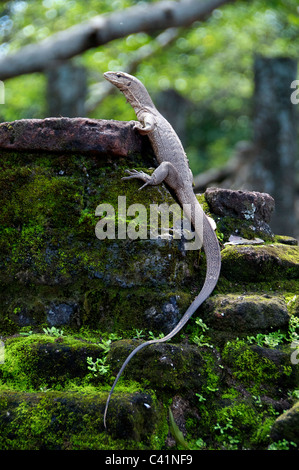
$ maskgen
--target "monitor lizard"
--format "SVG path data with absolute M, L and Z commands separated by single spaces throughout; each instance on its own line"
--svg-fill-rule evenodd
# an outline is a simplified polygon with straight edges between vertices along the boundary
M 201 290 L 174 329 L 164 337 L 147 341 L 141 344 L 132 351 L 124 362 L 116 377 L 107 399 L 104 415 L 104 425 L 106 429 L 106 420 L 109 402 L 115 387 L 125 367 L 136 353 L 148 345 L 167 341 L 177 334 L 207 297 L 211 294 L 217 284 L 221 267 L 221 254 L 218 240 L 211 222 L 204 212 L 193 191 L 193 176 L 182 143 L 174 130 L 167 120 L 161 115 L 155 106 L 147 90 L 140 80 L 133 76 L 123 72 L 105 72 L 104 77 L 121 91 L 125 96 L 128 102 L 133 108 L 139 121 L 133 121 L 133 128 L 142 134 L 148 135 L 159 165 L 150 176 L 142 171 L 126 170 L 130 174 L 122 179 L 138 178 L 144 183 L 139 189 L 143 188 L 148 185 L 157 185 L 163 182 L 173 191 L 179 203 L 184 209 L 185 214 L 192 223 L 205 251 L 207 266 L 205 281 Z M 199 226 L 198 221 L 202 222 Z

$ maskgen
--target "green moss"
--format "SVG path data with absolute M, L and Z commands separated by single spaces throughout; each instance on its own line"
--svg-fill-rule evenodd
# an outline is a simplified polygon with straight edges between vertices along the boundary
M 109 167 L 98 170 L 98 181 L 90 180 L 87 197 L 86 178 L 80 169 L 84 164 L 88 171 L 93 171 L 92 166 L 81 157 L 70 157 L 41 156 L 37 163 L 35 156 L 11 154 L 6 159 L 6 168 L 3 173 L 2 192 L 8 205 L 3 212 L 5 216 L 0 244 L 8 256 L 2 260 L 5 273 L 2 279 L 6 281 L 18 281 L 29 284 L 37 290 L 37 286 L 43 284 L 66 285 L 81 276 L 98 277 L 114 271 L 119 276 L 120 265 L 114 266 L 115 260 L 119 259 L 119 253 L 115 253 L 115 244 L 108 242 L 100 243 L 94 237 L 94 229 L 97 219 L 93 216 L 97 202 L 109 202 L 116 205 L 118 196 L 123 191 L 127 198 L 128 205 L 132 203 L 165 202 L 166 191 L 162 192 L 150 187 L 144 192 L 137 192 L 138 181 L 120 181 L 122 170 L 112 171 Z M 3 309 L 1 323 L 7 331 L 11 331 L 9 325 L 15 318 L 15 307 L 20 308 L 23 314 L 23 304 L 30 305 L 27 298 L 23 302 L 13 301 L 8 311 L 8 318 L 4 318 Z M 145 265 L 148 259 L 148 253 L 144 253 L 145 259 L 140 259 L 140 249 L 138 255 L 129 251 L 127 260 L 123 263 L 123 271 L 134 275 L 133 260 L 139 258 L 139 263 Z M 41 317 L 37 318 L 35 311 L 29 312 L 31 319 L 38 321 L 45 315 L 45 307 L 40 311 Z M 176 284 L 184 277 L 184 271 L 179 274 L 176 266 L 175 279 Z M 160 248 L 166 260 L 170 254 L 166 244 Z M 147 275 L 149 279 L 153 277 L 154 271 L 149 271 Z M 31 168 L 19 166 L 25 164 L 30 164 Z M 158 272 L 159 276 L 162 280 L 165 274 Z M 123 255 L 128 248 L 124 246 L 122 250 Z M 57 176 L 61 171 L 64 176 Z M 167 263 L 165 270 L 170 267 Z M 172 264 L 176 263 L 172 257 Z M 19 283 L 15 290 L 20 288 Z
M 256 352 L 244 341 L 240 340 L 235 340 L 237 341 L 228 342 L 223 350 L 222 356 L 224 361 L 231 369 L 234 377 L 250 390 L 252 394 L 260 394 L 262 390 L 269 390 L 279 382 L 284 382 L 287 387 L 286 379 L 291 375 L 292 371 L 290 366 L 282 364 L 278 365 L 267 357 L 261 356 Z
M 23 394 L 3 391 L 0 395 L 0 425 L 1 439 L 0 446 L 1 450 L 67 450 L 140 449 L 161 448 L 161 441 L 165 439 L 165 421 L 163 413 L 159 416 L 155 400 L 148 395 L 122 397 L 111 403 L 111 418 L 109 422 L 109 432 L 105 431 L 103 425 L 103 411 L 106 397 L 98 393 L 51 392 L 32 394 Z M 142 404 L 146 400 L 152 405 L 148 412 L 144 412 Z M 132 407 L 131 399 L 135 407 L 134 417 L 127 410 Z M 118 408 L 121 408 L 116 422 L 114 414 Z M 158 431 L 163 439 L 156 439 Z
M 251 246 L 226 246 L 222 253 L 222 271 L 224 276 L 232 280 L 240 282 L 251 282 L 254 280 L 257 282 L 271 282 L 277 280 L 285 280 L 290 279 L 298 280 L 299 274 L 299 247 L 279 244 L 269 244 L 271 245 Z
M 87 366 L 87 356 L 100 357 L 103 355 L 103 350 L 99 345 L 87 343 L 69 336 L 56 338 L 56 337 L 43 334 L 33 334 L 27 337 L 18 337 L 7 340 L 5 344 L 5 360 L 4 364 L 0 364 L 0 381 L 11 389 L 32 391 L 43 389 L 61 389 L 79 380 L 83 384 L 89 373 Z
M 163 315 L 163 305 L 175 303 L 176 307 L 181 312 L 185 311 L 189 305 L 192 297 L 187 292 L 181 291 L 163 291 L 156 289 L 151 291 L 151 296 L 147 287 L 134 288 L 109 288 L 99 281 L 95 289 L 86 292 L 84 302 L 84 315 L 82 316 L 83 324 L 111 332 L 117 332 L 135 329 L 150 330 L 158 333 L 162 330 L 157 331 L 157 317 Z M 155 315 L 151 316 L 147 313 L 149 309 L 155 309 Z
M 231 235 L 235 234 L 249 240 L 256 238 L 260 238 L 265 241 L 272 242 L 274 238 L 263 231 L 260 231 L 253 227 L 252 221 L 248 220 L 241 219 L 237 217 L 230 217 L 226 216 L 224 217 L 215 217 L 217 224 L 217 228 L 219 232 L 223 233 L 223 241 L 227 242 Z
M 283 235 L 275 235 L 274 238 L 274 242 L 277 243 L 282 243 L 288 245 L 298 245 L 298 240 L 292 237 Z
M 275 419 L 274 416 L 268 417 L 262 412 L 249 403 L 238 401 L 232 405 L 224 407 L 218 410 L 216 414 L 216 425 L 214 425 L 216 442 L 226 449 L 232 449 L 234 450 L 259 447 L 257 448 L 266 447 L 269 443 L 269 433 L 272 425 Z
M 190 414 L 186 421 L 187 436 L 186 439 L 191 449 L 197 450 L 201 448 L 213 450 L 249 450 L 266 449 L 270 443 L 270 431 L 277 415 L 272 406 L 268 404 L 262 404 L 259 397 L 250 396 L 247 392 L 245 397 L 242 392 L 242 387 L 239 386 L 238 389 L 231 387 L 226 388 L 222 393 L 214 393 L 214 399 L 211 397 L 205 401 L 202 396 L 199 397 L 198 410 L 196 414 L 196 418 Z
M 173 301 L 179 315 L 183 313 L 199 290 L 205 275 L 205 256 L 194 252 L 183 253 L 179 244 L 163 241 L 98 240 L 95 235 L 96 207 L 105 202 L 112 204 L 116 214 L 116 231 L 118 227 L 118 196 L 125 195 L 127 207 L 135 203 L 145 204 L 149 223 L 149 204 L 174 203 L 170 193 L 163 187 L 148 187 L 138 192 L 141 182 L 120 180 L 127 165 L 149 172 L 139 155 L 137 165 L 121 160 L 109 164 L 92 156 L 4 153 L 1 160 L 0 193 L 3 202 L 0 217 L 0 283 L 1 291 L 0 322 L 1 334 L 15 334 L 23 325 L 28 330 L 41 331 L 46 324 L 49 306 L 70 301 L 77 309 L 67 333 L 77 332 L 77 337 L 56 338 L 38 334 L 6 340 L 5 363 L 0 366 L 0 419 L 1 447 L 8 449 L 162 449 L 167 435 L 166 407 L 176 393 L 188 402 L 186 425 L 191 440 L 205 439 L 206 448 L 251 448 L 267 446 L 269 430 L 273 421 L 273 410 L 257 400 L 262 392 L 271 403 L 286 397 L 287 392 L 294 384 L 290 379 L 291 373 L 286 363 L 277 364 L 240 341 L 227 344 L 223 350 L 185 345 L 198 331 L 191 322 L 184 330 L 184 341 L 144 350 L 128 368 L 113 397 L 109 414 L 110 433 L 104 433 L 102 421 L 104 405 L 113 379 L 112 374 L 94 380 L 87 368 L 86 357 L 102 357 L 103 352 L 97 343 L 111 331 L 129 339 L 136 329 L 146 331 L 150 329 L 157 335 L 162 331 L 155 319 L 165 314 L 164 307 Z M 290 313 L 297 315 L 298 307 L 295 295 L 299 291 L 298 247 L 279 237 L 276 243 L 258 247 L 226 247 L 222 252 L 223 262 L 222 275 L 213 294 L 281 292 L 288 300 Z M 218 235 L 221 240 L 236 230 L 246 238 L 257 236 L 246 223 L 230 218 L 216 218 Z M 113 375 L 136 343 L 128 341 L 116 356 L 108 355 Z M 210 212 L 204 196 L 198 196 L 205 211 Z M 144 388 L 154 386 L 157 392 L 144 393 Z M 156 317 L 148 315 L 148 310 L 155 311 Z
M 125 175 L 123 163 L 117 166 L 100 168 L 95 159 L 88 159 L 81 155 L 40 155 L 38 159 L 30 154 L 3 153 L 0 191 L 3 202 L 3 210 L 0 216 L 0 281 L 6 288 L 0 304 L 0 327 L 2 333 L 14 333 L 23 320 L 35 324 L 44 321 L 49 303 L 65 298 L 71 292 L 72 301 L 88 307 L 83 309 L 84 325 L 89 318 L 93 326 L 98 320 L 98 311 L 88 305 L 88 296 L 97 297 L 96 283 L 104 290 L 109 286 L 109 293 L 102 296 L 107 299 L 108 305 L 102 303 L 103 308 L 111 310 L 111 304 L 116 302 L 119 293 L 123 307 L 116 314 L 120 329 L 131 323 L 131 315 L 127 320 L 125 315 L 133 313 L 129 306 L 131 294 L 123 289 L 134 287 L 155 286 L 156 291 L 167 289 L 174 293 L 182 283 L 186 284 L 198 270 L 198 264 L 190 251 L 185 257 L 177 245 L 170 245 L 167 240 L 156 242 L 148 239 L 132 243 L 128 240 L 98 240 L 95 235 L 95 226 L 99 219 L 94 213 L 98 204 L 106 202 L 113 205 L 116 215 L 116 231 L 118 227 L 118 195 L 125 195 L 127 207 L 136 202 L 147 206 L 149 223 L 149 204 L 174 203 L 173 199 L 165 188 L 147 188 L 143 191 L 138 191 L 139 181 L 122 181 L 121 177 Z M 143 296 L 139 295 L 140 304 L 134 303 L 139 310 L 143 308 Z M 18 291 L 22 294 L 23 299 L 18 306 Z M 17 307 L 22 308 L 18 317 L 13 310 Z M 91 318 L 90 312 L 95 312 L 96 318 Z

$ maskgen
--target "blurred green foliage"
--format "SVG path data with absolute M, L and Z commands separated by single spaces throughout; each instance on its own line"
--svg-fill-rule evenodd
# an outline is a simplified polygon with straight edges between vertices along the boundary
M 207 21 L 194 23 L 191 27 L 182 29 L 177 39 L 170 45 L 139 64 L 136 73 L 146 86 L 154 99 L 162 91 L 173 89 L 184 97 L 188 103 L 185 140 L 184 144 L 194 173 L 223 164 L 232 153 L 234 146 L 238 141 L 251 138 L 252 126 L 253 63 L 255 54 L 262 54 L 269 57 L 282 56 L 297 58 L 299 42 L 299 0 L 263 0 L 239 1 L 216 9 Z M 0 3 L 0 57 L 12 53 L 25 45 L 40 41 L 53 34 L 100 14 L 124 9 L 139 3 L 155 3 L 150 1 L 126 0 L 14 0 Z M 5 81 L 5 105 L 0 106 L 0 121 L 6 121 L 25 118 L 47 118 L 46 80 L 42 72 L 10 79 Z M 142 32 L 109 43 L 103 46 L 89 50 L 80 56 L 74 58 L 73 62 L 87 67 L 89 85 L 103 81 L 102 73 L 107 70 L 125 69 L 141 46 L 154 42 L 157 35 L 149 35 Z M 136 118 L 133 111 L 121 95 L 116 93 L 107 97 L 88 117 L 109 119 L 128 120 Z

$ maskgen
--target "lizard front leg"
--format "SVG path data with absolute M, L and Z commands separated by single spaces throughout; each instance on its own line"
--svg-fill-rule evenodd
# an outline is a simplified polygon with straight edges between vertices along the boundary
M 178 188 L 183 186 L 183 181 L 180 175 L 176 169 L 171 163 L 166 161 L 161 163 L 154 171 L 151 176 L 147 174 L 142 171 L 132 170 L 126 170 L 127 173 L 129 173 L 129 176 L 121 178 L 124 180 L 131 179 L 141 179 L 145 184 L 139 188 L 139 190 L 143 189 L 146 185 L 157 185 L 161 184 L 165 180 L 167 180 L 167 184 L 174 188 Z
M 144 113 L 139 117 L 140 121 L 132 121 L 134 131 L 135 130 L 137 130 L 140 134 L 145 135 L 154 130 L 156 121 L 155 122 L 155 117 L 150 113 Z

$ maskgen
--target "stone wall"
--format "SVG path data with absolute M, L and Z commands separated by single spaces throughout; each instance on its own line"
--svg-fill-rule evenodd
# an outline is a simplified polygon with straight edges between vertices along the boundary
M 178 336 L 169 344 L 153 345 L 141 351 L 128 367 L 112 398 L 107 432 L 103 430 L 102 415 L 108 391 L 122 362 L 139 341 L 171 331 L 199 291 L 205 276 L 205 252 L 185 251 L 183 242 L 174 238 L 133 240 L 128 239 L 100 240 L 95 235 L 97 205 L 108 202 L 118 211 L 118 196 L 126 196 L 127 208 L 132 204 L 174 203 L 172 196 L 165 187 L 148 187 L 139 192 L 139 181 L 122 181 L 126 168 L 143 168 L 146 172 L 155 162 L 148 140 L 134 133 L 129 123 L 62 118 L 39 120 L 24 120 L 0 125 L 1 190 L 0 338 L 5 344 L 5 361 L 0 367 L 0 423 L 2 448 L 51 449 L 172 448 L 177 445 L 165 411 L 169 405 L 189 448 L 262 449 L 273 447 L 299 445 L 299 434 L 292 428 L 298 418 L 298 367 L 294 348 L 299 316 L 299 249 L 297 240 L 271 231 L 271 217 L 275 201 L 267 194 L 211 188 L 198 197 L 206 212 L 217 224 L 217 234 L 222 252 L 221 276 L 213 294 L 202 306 Z M 288 426 L 283 426 L 284 410 L 288 410 Z M 82 426 L 82 415 L 88 424 Z

